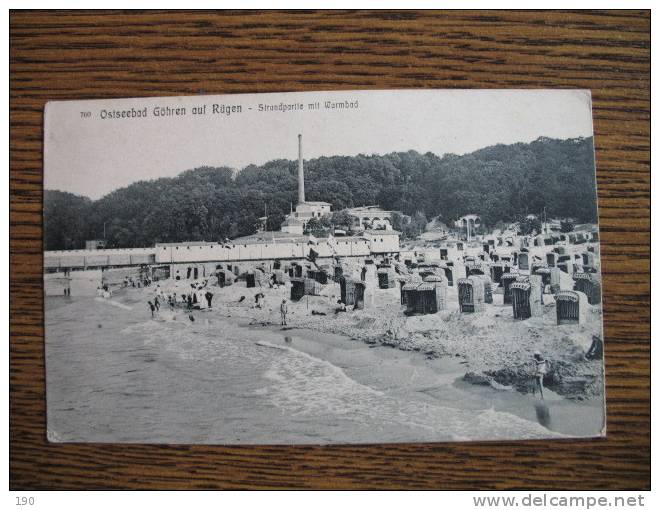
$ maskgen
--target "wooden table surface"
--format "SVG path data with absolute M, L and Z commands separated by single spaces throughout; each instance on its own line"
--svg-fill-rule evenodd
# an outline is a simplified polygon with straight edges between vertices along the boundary
M 10 488 L 16 489 L 149 488 L 457 488 L 468 489 L 523 488 L 641 489 L 650 487 L 650 13 L 623 11 L 590 13 L 550 12 L 142 12 L 75 12 L 23 11 L 10 14 Z M 48 444 L 45 435 L 45 405 L 42 276 L 42 153 L 43 107 L 46 100 L 257 92 L 396 88 L 581 88 L 592 89 L 604 287 L 608 439 L 368 446 L 232 447 L 87 444 Z

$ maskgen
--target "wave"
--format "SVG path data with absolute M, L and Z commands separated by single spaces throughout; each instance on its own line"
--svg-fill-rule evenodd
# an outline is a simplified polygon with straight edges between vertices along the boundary
M 339 367 L 291 347 L 273 344 L 267 341 L 259 341 L 258 345 L 284 351 L 287 355 L 275 357 L 264 376 L 273 383 L 268 394 L 274 404 L 298 419 L 306 416 L 318 419 L 338 417 L 350 420 L 358 427 L 369 427 L 373 434 L 373 441 L 381 441 L 378 430 L 401 430 L 399 438 L 411 440 L 490 440 L 564 437 L 536 423 L 505 412 L 488 409 L 479 411 L 437 405 L 415 398 L 414 393 L 400 395 L 381 392 L 352 379 Z

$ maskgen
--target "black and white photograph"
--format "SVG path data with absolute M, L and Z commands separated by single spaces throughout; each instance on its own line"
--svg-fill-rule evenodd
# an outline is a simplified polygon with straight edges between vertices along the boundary
M 349 444 L 552 439 L 605 436 L 605 389 L 600 256 L 591 96 L 588 90 L 424 90 L 313 92 L 66 101 L 48 102 L 44 114 L 44 171 L 43 248 L 47 433 L 50 442 L 228 444 Z

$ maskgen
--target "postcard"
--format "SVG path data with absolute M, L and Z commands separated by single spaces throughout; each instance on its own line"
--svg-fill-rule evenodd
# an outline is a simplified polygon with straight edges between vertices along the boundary
M 170 97 L 48 102 L 44 115 L 44 299 L 48 439 L 53 442 L 234 444 L 328 444 L 550 439 L 605 436 L 604 347 L 596 180 L 590 91 L 581 90 L 389 90 Z

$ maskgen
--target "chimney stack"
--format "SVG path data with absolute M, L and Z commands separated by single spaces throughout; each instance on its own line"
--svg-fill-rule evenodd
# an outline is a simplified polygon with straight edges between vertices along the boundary
M 304 177 L 303 162 L 302 139 L 302 134 L 298 134 L 299 144 L 298 169 L 298 203 L 300 204 L 305 202 Z

